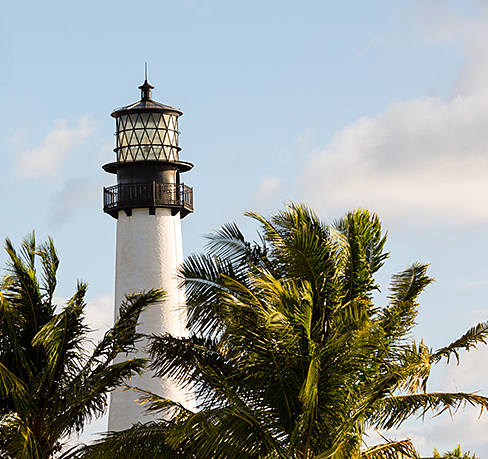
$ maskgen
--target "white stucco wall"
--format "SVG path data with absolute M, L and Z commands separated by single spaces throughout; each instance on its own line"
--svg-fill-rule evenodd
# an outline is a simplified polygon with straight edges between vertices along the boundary
M 184 325 L 186 321 L 184 292 L 178 288 L 177 268 L 183 261 L 181 222 L 179 215 L 171 216 L 171 209 L 157 208 L 156 215 L 149 215 L 149 209 L 144 209 L 133 209 L 132 216 L 128 217 L 123 210 L 119 212 L 117 223 L 115 307 L 116 318 L 119 306 L 127 293 L 146 291 L 155 288 L 163 288 L 167 293 L 165 301 L 146 310 L 141 316 L 138 332 L 150 335 L 166 332 L 179 336 L 187 336 Z M 141 395 L 131 390 L 123 391 L 119 389 L 112 393 L 109 412 L 109 430 L 122 430 L 130 427 L 134 422 L 146 422 L 156 418 L 152 415 L 144 415 L 144 411 L 135 400 Z M 141 376 L 133 377 L 129 384 L 182 403 L 190 408 L 194 407 L 192 395 L 179 389 L 170 381 L 152 377 L 151 373 L 147 372 Z M 138 345 L 137 356 L 145 356 L 144 342 Z

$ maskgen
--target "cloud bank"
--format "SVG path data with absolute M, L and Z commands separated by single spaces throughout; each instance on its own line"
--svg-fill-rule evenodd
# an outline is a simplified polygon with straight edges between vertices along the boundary
M 327 147 L 309 156 L 302 171 L 299 184 L 305 195 L 303 199 L 319 212 L 342 211 L 358 207 L 366 207 L 380 214 L 384 220 L 391 222 L 427 225 L 437 223 L 465 226 L 488 222 L 488 207 L 485 202 L 488 191 L 488 36 L 485 25 L 488 18 L 488 6 L 481 2 L 473 3 L 474 13 L 457 12 L 450 2 L 431 0 L 413 3 L 405 15 L 427 43 L 460 43 L 464 50 L 465 60 L 452 84 L 450 101 L 432 97 L 423 97 L 416 100 L 394 102 L 383 112 L 374 117 L 364 117 L 336 133 Z
M 66 119 L 61 119 L 57 121 L 53 129 L 39 145 L 19 155 L 16 164 L 16 170 L 18 175 L 23 178 L 43 178 L 50 177 L 56 174 L 60 167 L 69 157 L 72 151 L 79 147 L 92 133 L 95 128 L 95 123 L 89 116 L 84 116 L 79 118 L 74 127 L 69 127 Z
M 453 224 L 463 224 L 468 220 L 472 223 L 488 222 L 488 206 L 484 205 L 488 194 L 488 94 L 467 97 L 459 96 L 449 103 L 433 98 L 396 103 L 385 112 L 373 118 L 363 118 L 336 134 L 328 148 L 308 160 L 302 178 L 308 196 L 307 201 L 318 211 L 356 207 L 366 207 L 397 220 L 409 220 L 427 224 L 440 221 Z

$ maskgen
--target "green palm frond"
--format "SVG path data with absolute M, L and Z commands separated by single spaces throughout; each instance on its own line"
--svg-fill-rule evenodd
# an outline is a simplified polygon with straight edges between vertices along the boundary
M 265 241 L 261 238 L 261 244 L 248 242 L 240 230 L 235 223 L 223 224 L 222 228 L 215 230 L 206 236 L 208 241 L 206 245 L 211 256 L 222 260 L 224 259 L 230 261 L 236 270 L 244 269 L 249 264 L 257 266 L 262 265 L 267 253 Z
M 310 209 L 291 203 L 288 207 L 289 211 L 278 212 L 268 220 L 258 214 L 249 212 L 245 214 L 257 220 L 262 224 L 264 238 L 270 245 L 269 252 L 278 270 L 283 266 L 291 276 L 310 281 L 318 297 L 323 290 L 333 285 L 327 283 L 327 277 L 333 278 L 334 272 L 334 261 L 332 255 L 333 248 L 329 235 L 329 230 L 316 216 Z
M 447 358 L 448 364 L 452 354 L 455 356 L 458 364 L 460 359 L 458 350 L 461 349 L 468 351 L 472 348 L 476 348 L 477 344 L 481 343 L 486 344 L 486 339 L 488 336 L 488 322 L 482 322 L 472 328 L 461 337 L 449 345 L 439 349 L 432 353 L 431 360 L 434 362 L 440 361 L 443 357 Z
M 375 428 L 388 429 L 399 427 L 408 417 L 414 416 L 423 417 L 430 411 L 433 415 L 437 415 L 447 410 L 452 413 L 467 404 L 479 408 L 481 413 L 488 408 L 488 397 L 478 395 L 470 393 L 426 393 L 402 395 L 387 397 L 377 401 L 371 423 Z
M 415 449 L 411 440 L 407 439 L 406 440 L 394 441 L 389 441 L 383 444 L 379 444 L 361 451 L 360 459 L 399 459 L 418 458 L 418 454 Z
M 193 457 L 186 452 L 175 450 L 170 446 L 164 440 L 169 424 L 165 421 L 161 421 L 157 423 L 153 422 L 143 424 L 137 423 L 131 428 L 127 430 L 119 432 L 110 432 L 103 434 L 101 439 L 88 446 L 81 445 L 68 451 L 59 458 L 62 459 L 98 459 L 102 457 L 108 459 L 128 458 L 137 459 L 152 459 L 156 458 L 167 459 L 179 459 Z
M 434 281 L 434 280 L 426 275 L 428 265 L 424 264 L 415 263 L 403 271 L 393 276 L 390 286 L 389 305 L 380 312 L 380 317 L 381 325 L 387 335 L 395 339 L 408 338 L 414 326 L 416 325 L 415 320 L 418 313 L 418 305 L 416 300 L 426 287 Z
M 337 237 L 341 247 L 341 258 L 343 265 L 341 275 L 344 281 L 346 301 L 366 295 L 370 295 L 373 290 L 378 290 L 379 286 L 375 284 L 374 275 L 384 264 L 389 254 L 384 252 L 384 248 L 387 236 L 382 234 L 381 224 L 377 215 L 371 214 L 366 210 L 360 209 L 349 213 L 343 218 L 334 223 L 333 228 L 341 237 Z
M 69 435 L 81 432 L 87 421 L 102 415 L 106 411 L 108 394 L 133 374 L 143 372 L 146 359 L 133 359 L 114 361 L 118 355 L 133 350 L 135 342 L 142 337 L 135 332 L 141 310 L 163 299 L 163 292 L 159 290 L 129 296 L 120 308 L 120 318 L 95 348 L 91 356 L 87 355 L 84 347 L 89 329 L 84 320 L 86 285 L 79 281 L 76 292 L 59 313 L 52 303 L 56 281 L 56 273 L 59 262 L 52 240 L 38 246 L 33 234 L 23 241 L 20 250 L 16 251 L 11 241 L 7 239 L 6 248 L 8 255 L 7 272 L 0 283 L 0 457 L 46 459 L 58 453 Z M 39 280 L 36 263 L 40 266 L 42 273 Z
M 276 438 L 279 426 L 266 421 L 266 413 L 251 412 L 241 407 L 231 406 L 200 411 L 189 417 L 183 422 L 176 423 L 168 428 L 165 439 L 176 450 L 187 443 L 191 453 L 200 458 L 226 459 L 230 457 L 246 459 L 265 457 L 280 459 L 286 459 L 288 456 L 280 443 Z
M 174 422 L 180 419 L 185 419 L 194 414 L 194 412 L 190 410 L 182 404 L 169 399 L 163 398 L 157 395 L 139 388 L 130 386 L 125 386 L 141 394 L 138 400 L 138 403 L 145 406 L 147 412 L 158 413 L 164 418 L 167 419 L 171 418 Z
M 90 328 L 84 324 L 84 311 L 86 304 L 84 300 L 87 288 L 86 284 L 80 283 L 76 293 L 68 302 L 61 312 L 53 317 L 49 322 L 44 325 L 34 337 L 32 341 L 33 346 L 37 346 L 43 348 L 47 357 L 46 363 L 42 370 L 47 383 L 54 389 L 53 385 L 67 374 L 75 374 L 79 369 L 80 356 L 84 353 L 83 343 Z
M 44 459 L 48 459 L 51 453 L 55 452 L 57 445 L 48 445 L 47 449 L 45 444 L 44 446 L 27 422 L 15 414 L 11 414 L 2 418 L 0 425 L 0 436 L 5 440 L 3 453 L 9 458 Z
M 219 312 L 220 308 L 219 295 L 222 289 L 222 274 L 226 274 L 230 277 L 234 277 L 234 271 L 230 263 L 223 263 L 219 260 L 205 255 L 196 256 L 192 255 L 183 264 L 181 270 L 181 275 L 184 276 L 183 284 L 186 290 L 188 299 L 187 303 L 188 313 L 188 326 L 191 328 L 201 328 L 202 332 L 208 334 L 213 335 L 221 330 L 223 325 L 221 321 Z
M 48 302 L 51 302 L 57 283 L 56 275 L 59 264 L 59 259 L 55 248 L 53 238 L 48 238 L 47 242 L 40 245 L 36 252 L 41 259 L 43 274 L 42 288 L 46 293 Z
M 413 340 L 409 345 L 405 345 L 401 351 L 397 353 L 398 362 L 396 368 L 400 375 L 398 386 L 401 389 L 411 393 L 425 392 L 427 389 L 427 382 L 430 375 L 431 367 L 431 353 L 427 347 L 423 342 L 417 343 Z
M 435 447 L 433 453 L 433 458 L 425 458 L 428 459 L 433 459 L 440 458 L 453 459 L 457 458 L 466 459 L 480 459 L 474 452 L 472 455 L 470 451 L 463 453 L 461 449 L 461 445 L 458 445 L 453 451 L 449 451 L 445 452 L 441 457 L 441 455 L 437 450 Z
M 389 298 L 391 304 L 398 304 L 402 302 L 406 302 L 415 301 L 416 299 L 425 288 L 434 281 L 434 280 L 426 275 L 428 265 L 426 264 L 415 263 L 402 272 L 393 276 L 390 288 L 390 294 Z

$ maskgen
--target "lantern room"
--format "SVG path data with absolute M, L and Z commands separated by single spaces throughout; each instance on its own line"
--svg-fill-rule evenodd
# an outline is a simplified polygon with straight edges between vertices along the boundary
M 151 95 L 153 87 L 146 81 L 141 87 L 141 100 L 135 104 L 115 110 L 112 115 L 116 120 L 116 153 L 118 162 L 139 161 L 145 161 L 152 160 L 177 162 L 179 149 L 178 144 L 178 118 L 183 112 L 152 100 Z

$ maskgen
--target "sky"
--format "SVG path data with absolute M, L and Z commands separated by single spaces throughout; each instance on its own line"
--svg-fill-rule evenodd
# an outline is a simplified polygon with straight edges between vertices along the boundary
M 182 178 L 194 191 L 195 212 L 182 220 L 185 255 L 204 251 L 205 235 L 228 221 L 236 221 L 251 240 L 256 237 L 256 225 L 242 215 L 251 209 L 267 216 L 291 201 L 309 204 L 325 222 L 332 222 L 349 210 L 361 207 L 378 213 L 389 236 L 387 248 L 392 254 L 377 279 L 383 287 L 377 302 L 385 304 L 390 276 L 416 261 L 430 264 L 429 274 L 437 280 L 421 297 L 416 338 L 434 349 L 450 343 L 475 324 L 488 318 L 488 243 L 488 0 L 343 0 L 246 0 L 72 1 L 46 0 L 42 2 L 20 0 L 3 4 L 0 19 L 0 183 L 1 196 L 0 238 L 9 237 L 17 244 L 34 229 L 39 242 L 53 236 L 61 259 L 57 296 L 60 304 L 74 292 L 78 278 L 89 283 L 88 319 L 99 335 L 112 321 L 115 260 L 115 220 L 102 211 L 103 187 L 115 184 L 115 177 L 102 171 L 101 165 L 115 160 L 112 109 L 138 101 L 146 62 L 155 100 L 180 109 L 180 158 L 196 166 Z M 398 431 L 388 433 L 389 438 L 411 437 L 423 455 L 452 449 L 459 444 L 483 457 L 488 456 L 488 414 L 468 409 L 409 422 Z M 488 348 L 483 346 L 461 357 L 461 364 L 440 365 L 434 372 L 429 389 L 488 392 Z M 89 427 L 83 441 L 105 428 L 105 418 Z M 0 251 L 0 266 L 7 257 Z

